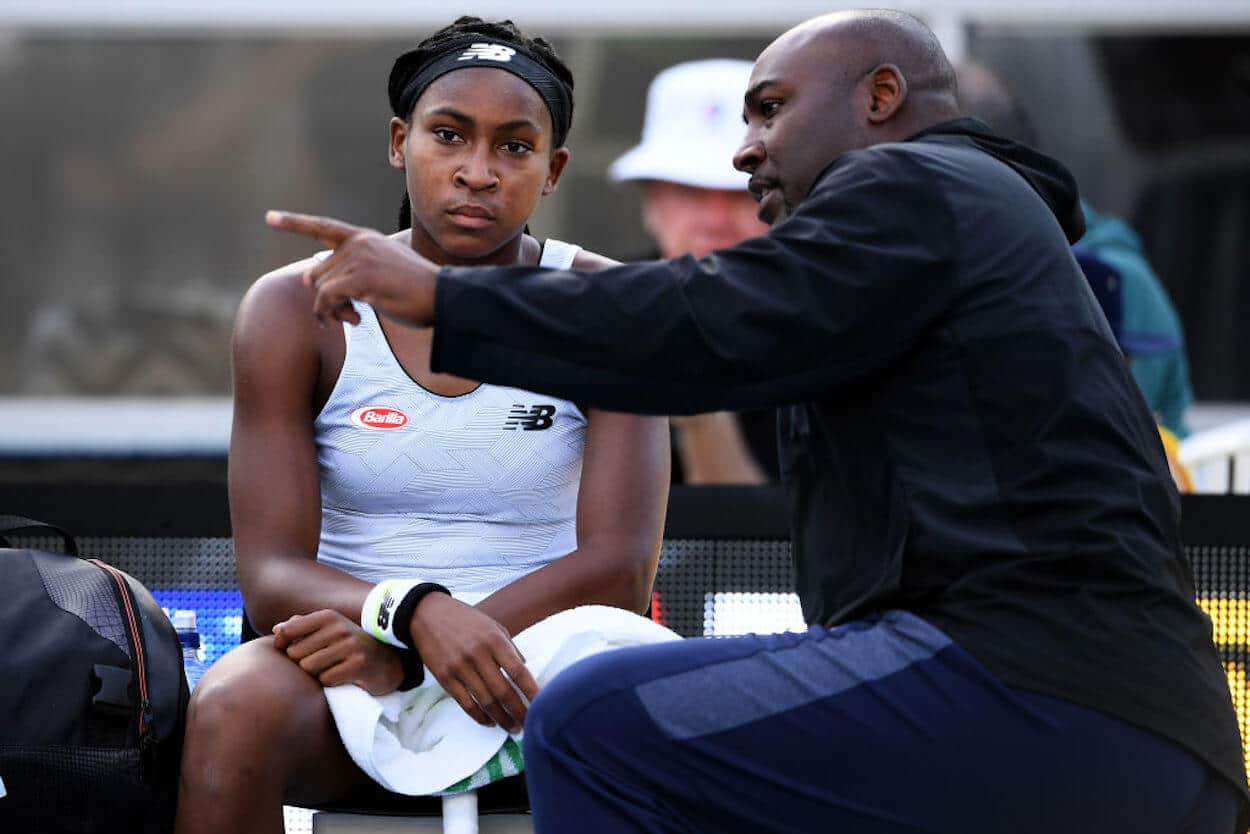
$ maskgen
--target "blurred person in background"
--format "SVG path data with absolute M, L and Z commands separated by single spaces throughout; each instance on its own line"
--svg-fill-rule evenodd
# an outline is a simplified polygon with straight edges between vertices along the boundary
M 1074 254 L 1111 328 L 1112 333 L 1130 365 L 1135 361 L 1150 357 L 1158 352 L 1175 350 L 1178 346 L 1174 343 L 1155 338 L 1143 339 L 1125 331 L 1123 324 L 1124 296 L 1127 285 L 1120 271 L 1097 252 L 1078 244 L 1074 248 Z M 1159 425 L 1160 436 L 1172 476 L 1180 492 L 1191 493 L 1194 488 L 1192 474 L 1181 459 L 1179 438 L 1165 426 Z
M 1157 421 L 1175 437 L 1184 438 L 1189 433 L 1185 414 L 1193 399 L 1182 328 L 1178 315 L 1161 282 L 1147 260 L 1139 238 L 1123 220 L 1109 214 L 1099 213 L 1085 201 L 1081 202 L 1087 231 L 1074 248 L 1103 260 L 1115 270 L 1123 284 L 1120 294 L 1121 314 L 1119 341 L 1130 361 L 1134 377 Z M 1036 148 L 1039 142 L 1025 106 L 991 70 L 979 64 L 969 63 L 956 67 L 960 102 L 963 112 L 987 123 L 997 134 Z
M 413 688 L 421 682 L 423 664 L 472 719 L 516 731 L 537 686 L 509 637 L 555 612 L 594 602 L 641 613 L 647 606 L 668 497 L 669 445 L 667 420 L 588 409 L 565 400 L 430 371 L 431 330 L 406 327 L 364 303 L 352 305 L 353 326 L 319 327 L 303 277 L 309 269 L 336 269 L 347 251 L 271 271 L 254 284 L 239 307 L 234 338 L 234 418 L 229 457 L 229 495 L 238 574 L 249 621 L 265 637 L 244 643 L 211 667 L 194 691 L 188 713 L 177 832 L 280 833 L 283 803 L 314 806 L 348 797 L 358 804 L 394 800 L 357 766 L 336 729 L 323 687 L 354 683 L 373 696 Z M 365 235 L 351 253 L 367 258 L 414 251 L 442 264 L 601 269 L 613 262 L 560 241 L 533 239 L 524 228 L 540 198 L 555 191 L 570 155 L 565 145 L 573 114 L 573 76 L 544 39 L 527 37 L 512 25 L 463 17 L 397 59 L 390 74 L 390 166 L 404 172 L 405 198 L 400 233 Z M 498 785 L 509 803 L 525 791 L 514 781 Z
M 697 258 L 766 232 L 768 227 L 756 217 L 757 207 L 747 188 L 748 175 L 734 169 L 731 160 L 746 130 L 741 118 L 741 97 L 752 66 L 747 60 L 711 59 L 678 64 L 659 72 L 648 89 L 641 142 L 615 161 L 608 170 L 611 180 L 639 182 L 644 226 L 657 245 L 659 258 L 668 259 L 688 255 Z M 776 420 L 775 409 L 758 409 L 737 414 L 725 411 L 672 418 L 674 451 L 673 482 L 692 484 L 758 484 L 777 479 Z

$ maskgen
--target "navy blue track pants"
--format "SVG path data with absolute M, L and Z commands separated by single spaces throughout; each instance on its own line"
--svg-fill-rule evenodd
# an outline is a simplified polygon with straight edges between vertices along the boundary
M 1233 834 L 1238 798 L 1232 787 L 1186 750 L 1154 734 L 1070 702 L 1004 686 L 939 630 L 911 614 L 890 612 L 874 619 L 796 634 L 689 640 L 610 652 L 584 660 L 563 673 L 536 698 L 526 722 L 524 757 L 537 834 L 615 834 L 622 832 L 785 832 L 999 834 Z

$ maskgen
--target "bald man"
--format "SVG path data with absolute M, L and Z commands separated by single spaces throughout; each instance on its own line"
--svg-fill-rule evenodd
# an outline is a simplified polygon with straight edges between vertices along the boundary
M 1075 184 L 1060 164 L 958 116 L 953 73 L 933 35 L 914 18 L 891 12 L 855 12 L 820 17 L 786 32 L 759 55 L 743 106 L 749 130 L 734 163 L 747 172 L 770 233 L 703 257 L 622 266 L 594 275 L 520 268 L 435 270 L 410 250 L 338 221 L 276 214 L 272 225 L 317 237 L 340 253 L 310 274 L 321 316 L 350 318 L 350 295 L 414 325 L 436 322 L 432 365 L 439 371 L 542 391 L 602 407 L 660 414 L 779 404 L 782 469 L 793 513 L 793 550 L 807 633 L 684 641 L 599 655 L 571 668 L 537 696 L 527 722 L 523 748 L 538 832 L 939 832 L 1232 834 L 1247 800 L 1240 739 L 1229 692 L 1178 541 L 1178 500 L 1152 420 L 1068 246 L 1083 230 Z

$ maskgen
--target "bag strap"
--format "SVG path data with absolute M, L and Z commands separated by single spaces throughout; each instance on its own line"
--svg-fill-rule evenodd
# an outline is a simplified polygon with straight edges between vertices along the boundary
M 66 553 L 71 556 L 79 556 L 79 551 L 76 541 L 72 535 L 58 526 L 32 519 L 23 516 L 0 514 L 0 545 L 7 547 L 11 546 L 6 536 L 11 535 L 52 535 L 61 539 Z

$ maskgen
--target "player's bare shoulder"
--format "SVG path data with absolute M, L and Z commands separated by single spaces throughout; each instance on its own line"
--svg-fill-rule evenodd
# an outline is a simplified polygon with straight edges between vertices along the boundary
M 236 318 L 236 330 L 247 327 L 255 320 L 259 319 L 288 326 L 307 318 L 315 322 L 312 312 L 313 292 L 303 284 L 303 274 L 317 262 L 314 258 L 308 258 L 284 266 L 264 274 L 253 283 L 242 299 Z
M 253 308 L 261 308 L 266 315 L 281 314 L 279 308 L 286 308 L 299 320 L 315 326 L 317 322 L 313 312 L 313 303 L 315 292 L 304 284 L 303 275 L 331 254 L 326 250 L 275 269 L 260 276 L 246 292 L 239 309 L 239 320 L 250 314 Z M 407 239 L 411 233 L 406 230 L 389 235 L 395 239 Z
M 572 268 L 576 270 L 591 272 L 600 271 L 620 265 L 620 262 L 594 252 L 582 249 L 578 252 L 573 261 Z
M 317 352 L 326 337 L 313 312 L 314 292 L 302 282 L 304 273 L 318 262 L 316 258 L 310 257 L 286 265 L 264 274 L 255 281 L 243 296 L 235 318 L 234 339 L 235 350 L 251 348 L 258 351 L 273 352 L 280 347 L 283 353 L 290 348 L 306 352 Z

